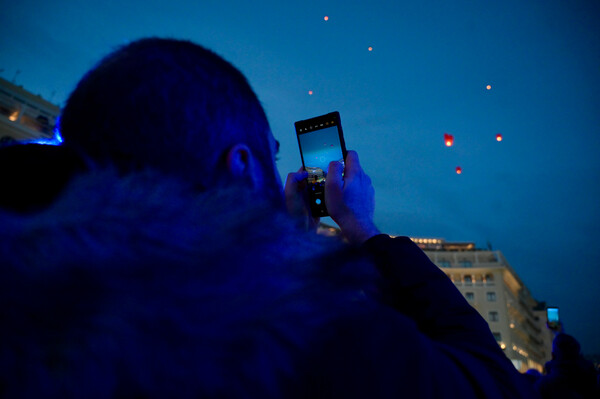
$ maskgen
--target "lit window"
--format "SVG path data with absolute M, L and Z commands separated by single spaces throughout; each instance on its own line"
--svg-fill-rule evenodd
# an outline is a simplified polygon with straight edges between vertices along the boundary
M 487 292 L 486 294 L 486 298 L 488 302 L 495 302 L 496 300 L 496 293 L 494 292 Z
M 489 314 L 489 321 L 490 321 L 494 322 L 499 320 L 499 315 L 497 311 L 490 311 Z
M 474 293 L 472 292 L 466 292 L 465 294 L 465 298 L 470 301 L 473 301 L 474 299 Z

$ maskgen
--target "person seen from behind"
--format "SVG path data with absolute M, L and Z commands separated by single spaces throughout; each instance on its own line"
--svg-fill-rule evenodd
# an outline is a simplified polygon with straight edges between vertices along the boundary
M 317 224 L 308 215 L 305 172 L 290 173 L 284 188 L 274 163 L 278 146 L 258 98 L 240 71 L 215 53 L 187 40 L 148 38 L 134 41 L 113 51 L 84 76 L 67 101 L 60 122 L 65 146 L 79 155 L 87 168 L 71 177 L 48 204 L 30 212 L 0 211 L 0 257 L 3 262 L 0 290 L 2 337 L 0 395 L 7 397 L 78 397 L 101 398 L 127 397 L 312 398 L 349 397 L 388 398 L 529 398 L 537 395 L 502 352 L 485 322 L 448 279 L 409 238 L 381 234 L 374 223 L 374 188 L 355 151 L 349 151 L 344 163 L 331 163 L 325 188 L 327 208 L 346 239 L 325 237 L 303 227 Z

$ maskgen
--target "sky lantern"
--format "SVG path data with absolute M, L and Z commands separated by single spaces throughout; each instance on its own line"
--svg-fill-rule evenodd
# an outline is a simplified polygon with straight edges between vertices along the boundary
M 369 46 L 368 49 L 368 51 L 372 51 L 373 49 L 373 47 Z
M 497 135 L 496 133 L 496 139 L 498 142 L 502 141 L 503 137 L 502 138 L 502 134 L 498 133 Z
M 459 166 L 457 166 L 456 169 L 456 174 L 461 174 L 462 172 L 462 168 Z
M 309 95 L 313 95 L 313 91 L 311 90 L 309 90 L 308 93 Z
M 324 21 L 328 21 L 329 17 L 328 16 L 324 16 Z
M 486 87 L 487 90 L 491 90 L 492 86 L 488 84 Z
M 445 144 L 447 147 L 451 147 L 453 145 L 453 141 L 454 139 L 452 135 L 445 133 L 444 136 L 444 140 Z

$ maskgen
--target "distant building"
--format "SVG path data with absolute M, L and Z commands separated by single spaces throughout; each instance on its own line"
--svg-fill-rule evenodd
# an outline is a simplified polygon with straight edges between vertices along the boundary
M 522 372 L 532 368 L 542 371 L 545 362 L 551 359 L 551 353 L 553 334 L 546 326 L 545 309 L 541 309 L 538 302 L 533 298 L 525 285 L 500 251 L 475 249 L 474 243 L 453 243 L 437 238 L 412 238 L 435 264 L 443 270 L 467 300 L 487 321 L 499 345 L 518 370 Z
M 60 110 L 58 106 L 0 77 L 0 146 L 16 142 L 44 142 L 57 144 L 58 140 L 55 136 L 54 129 Z

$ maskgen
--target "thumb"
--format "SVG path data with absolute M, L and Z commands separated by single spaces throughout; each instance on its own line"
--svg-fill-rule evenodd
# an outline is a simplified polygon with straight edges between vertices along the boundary
M 330 191 L 331 193 L 336 192 L 341 192 L 344 184 L 343 180 L 343 176 L 344 166 L 340 161 L 334 161 L 329 164 L 327 176 L 325 183 L 325 192 Z
M 362 170 L 359 160 L 358 155 L 355 151 L 348 150 L 345 160 L 345 177 L 351 180 L 356 176 L 360 174 Z

